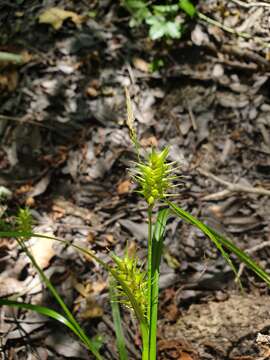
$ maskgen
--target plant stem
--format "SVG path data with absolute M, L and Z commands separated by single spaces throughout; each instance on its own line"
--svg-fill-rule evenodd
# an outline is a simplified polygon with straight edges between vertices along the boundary
M 150 326 L 151 309 L 152 303 L 152 206 L 149 206 L 148 211 L 148 261 L 147 265 L 148 271 L 148 304 L 147 313 L 148 325 Z M 150 332 L 150 327 L 149 330 Z
M 148 269 L 148 298 L 147 317 L 149 330 L 148 337 L 147 352 L 148 350 L 147 356 L 148 357 L 144 359 L 149 359 L 150 353 L 150 348 L 149 348 L 151 336 L 151 323 L 152 303 L 152 206 L 149 206 L 148 209 L 148 261 L 147 265 Z
M 159 269 L 154 269 L 154 272 L 152 278 L 151 296 L 152 298 L 151 313 L 150 317 L 149 336 L 149 360 L 156 360 L 157 344 L 156 345 L 157 328 L 158 308 L 159 282 Z
M 148 326 L 144 324 L 141 323 L 140 325 L 141 329 L 142 343 L 143 343 L 142 350 L 142 360 L 148 360 L 149 358 L 149 333 Z
M 163 247 L 163 243 L 169 211 L 168 209 L 164 209 L 159 211 L 157 217 L 152 237 L 152 276 L 151 295 L 152 299 L 150 321 L 149 351 L 149 360 L 156 360 L 157 356 L 157 331 L 158 315 L 159 277 L 160 265 Z

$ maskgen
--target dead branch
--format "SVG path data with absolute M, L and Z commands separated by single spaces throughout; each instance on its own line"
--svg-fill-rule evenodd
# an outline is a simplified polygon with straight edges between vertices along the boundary
M 234 184 L 230 182 L 224 180 L 213 174 L 208 171 L 201 168 L 197 168 L 198 172 L 202 175 L 206 177 L 210 178 L 220 184 L 223 185 L 227 188 L 227 192 L 238 192 L 251 193 L 261 195 L 265 195 L 270 196 L 270 190 L 265 189 L 261 187 L 256 187 L 246 186 L 239 184 Z M 222 194 L 220 195 L 224 196 L 224 191 L 220 193 L 212 194 L 213 197 L 213 195 L 217 196 L 217 194 Z M 209 195 L 207 199 L 208 200 L 211 195 Z M 226 192 L 225 195 L 229 195 Z
M 245 250 L 246 253 L 251 254 L 263 249 L 264 248 L 270 246 L 270 241 L 268 240 L 267 240 L 251 248 Z M 241 263 L 239 267 L 239 269 L 236 277 L 235 282 L 238 282 L 243 272 L 246 265 L 243 263 Z
M 247 8 L 256 7 L 270 7 L 270 3 L 262 2 L 252 2 L 248 3 L 240 0 L 230 0 L 240 6 Z

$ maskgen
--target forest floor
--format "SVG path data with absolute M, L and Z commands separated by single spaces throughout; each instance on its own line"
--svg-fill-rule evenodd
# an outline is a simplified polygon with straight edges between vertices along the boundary
M 133 104 L 139 141 L 145 149 L 170 145 L 170 159 L 179 163 L 183 177 L 176 202 L 183 208 L 226 235 L 242 249 L 246 249 L 265 270 L 270 271 L 270 234 L 269 229 L 270 207 L 270 3 L 215 0 L 199 2 L 198 9 L 227 28 L 198 19 L 191 20 L 182 39 L 170 41 L 150 41 L 145 27 L 129 28 L 129 14 L 115 1 L 25 0 L 11 2 L 0 0 L 0 51 L 23 54 L 25 64 L 0 63 L 0 191 L 9 197 L 0 203 L 0 216 L 12 217 L 20 207 L 29 206 L 35 221 L 35 232 L 54 235 L 92 249 L 105 261 L 109 261 L 109 250 L 121 256 L 127 247 L 137 247 L 140 258 L 145 257 L 147 232 L 145 202 L 136 194 L 127 169 L 136 156 L 126 125 L 125 87 L 129 88 Z M 171 218 L 165 241 L 164 257 L 161 266 L 158 344 L 159 352 L 158 359 L 177 359 L 181 360 L 212 359 L 250 360 L 270 358 L 270 301 L 268 287 L 244 267 L 241 272 L 245 294 L 241 293 L 233 272 L 210 242 L 193 227 Z M 107 274 L 98 264 L 69 248 L 33 238 L 32 250 L 40 265 L 90 335 L 102 335 L 104 342 L 102 352 L 106 360 L 118 359 L 109 300 Z M 89 355 L 73 337 L 54 322 L 30 312 L 17 311 L 3 307 L 0 311 L 0 359 L 89 359 Z M 0 298 L 19 293 L 19 299 L 29 303 L 55 306 L 49 294 L 15 241 L 0 238 Z M 131 359 L 140 359 L 140 341 L 136 324 L 127 311 L 123 311 L 123 321 Z M 39 23 L 41 14 L 53 6 L 76 13 L 56 29 L 50 24 Z M 150 65 L 162 60 L 164 65 L 152 73 Z M 256 341 L 259 333 L 263 334 L 265 343 Z M 251 35 L 241 37 L 236 32 Z

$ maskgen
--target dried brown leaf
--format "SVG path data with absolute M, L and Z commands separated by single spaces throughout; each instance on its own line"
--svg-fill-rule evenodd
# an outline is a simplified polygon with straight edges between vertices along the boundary
M 56 7 L 51 7 L 53 8 L 46 9 L 39 17 L 39 23 L 41 23 L 50 24 L 55 30 L 59 30 L 62 26 L 64 21 L 67 19 L 71 19 L 76 25 L 81 24 L 83 17 L 72 11 L 67 11 L 63 9 Z

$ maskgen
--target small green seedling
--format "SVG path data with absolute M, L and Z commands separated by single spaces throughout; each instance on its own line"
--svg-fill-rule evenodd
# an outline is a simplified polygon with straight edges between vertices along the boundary
M 153 40 L 157 40 L 163 38 L 179 39 L 182 35 L 186 18 L 182 15 L 186 14 L 189 18 L 193 18 L 196 14 L 196 9 L 192 3 L 188 0 L 181 0 L 173 3 L 169 2 L 165 4 L 161 4 L 157 1 L 150 2 L 143 0 L 123 0 L 123 5 L 130 13 L 132 17 L 130 21 L 130 27 L 138 26 L 145 22 L 149 27 L 149 37 Z

